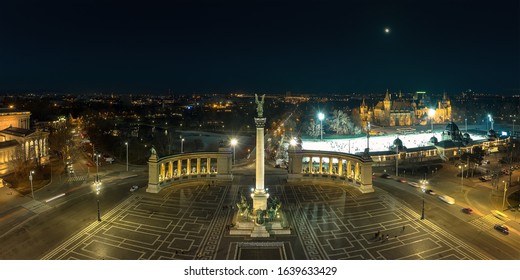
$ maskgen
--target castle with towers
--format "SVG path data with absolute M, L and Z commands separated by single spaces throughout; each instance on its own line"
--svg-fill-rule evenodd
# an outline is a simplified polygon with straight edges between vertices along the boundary
M 452 116 L 452 109 L 451 102 L 444 93 L 442 100 L 438 101 L 436 106 L 424 92 L 418 92 L 414 94 L 412 100 L 404 99 L 401 92 L 393 101 L 387 89 L 384 101 L 379 101 L 375 106 L 369 107 L 366 103 L 364 97 L 359 109 L 361 123 L 362 127 L 367 127 L 368 122 L 381 126 L 402 126 L 423 125 L 427 124 L 430 119 L 435 123 L 445 123 L 451 120 Z M 430 113 L 430 109 L 433 109 L 434 114 Z

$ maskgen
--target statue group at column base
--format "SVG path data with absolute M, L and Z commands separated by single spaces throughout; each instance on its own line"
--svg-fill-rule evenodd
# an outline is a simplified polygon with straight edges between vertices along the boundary
M 233 218 L 233 225 L 230 229 L 230 235 L 248 235 L 251 237 L 270 237 L 271 234 L 278 235 L 284 235 L 291 234 L 291 230 L 286 221 L 285 216 L 280 210 L 281 206 L 281 202 L 276 198 L 267 200 L 267 196 L 259 196 L 265 198 L 266 202 L 262 204 L 267 205 L 266 210 L 260 209 L 250 209 L 243 195 L 241 195 L 241 201 L 237 205 L 237 211 Z
M 254 218 L 249 220 L 243 217 L 236 213 L 233 220 L 234 220 L 233 227 L 231 227 L 229 231 L 230 235 L 247 235 L 251 237 L 269 237 L 272 235 L 287 235 L 291 234 L 291 229 L 287 225 L 283 215 L 279 213 L 280 218 L 273 221 L 266 221 L 262 224 L 257 224 Z

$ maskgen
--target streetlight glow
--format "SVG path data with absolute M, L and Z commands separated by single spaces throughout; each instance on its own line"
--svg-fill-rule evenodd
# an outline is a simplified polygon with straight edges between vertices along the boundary
M 233 164 L 235 164 L 235 148 L 238 142 L 236 138 L 232 138 L 231 140 L 231 144 L 233 148 Z
M 126 169 L 127 173 L 129 169 L 128 164 L 129 166 L 128 155 L 128 149 L 129 147 L 128 142 L 125 142 L 126 150 Z
M 325 115 L 321 112 L 318 113 L 318 118 L 320 121 L 320 140 L 323 140 L 323 120 L 325 116 L 323 116 Z
M 33 185 L 32 180 L 33 182 L 33 177 L 34 171 L 30 171 L 29 176 L 30 183 L 31 185 L 31 189 L 33 200 L 35 200 L 34 193 Z
M 433 132 L 433 119 L 435 115 L 435 110 L 432 108 L 431 107 L 428 111 L 428 115 L 430 118 L 431 128 L 432 134 Z

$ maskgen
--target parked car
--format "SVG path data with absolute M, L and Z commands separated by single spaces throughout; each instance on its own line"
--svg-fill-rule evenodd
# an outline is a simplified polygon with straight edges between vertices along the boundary
M 424 192 L 426 193 L 433 196 L 434 195 L 436 195 L 436 192 L 434 190 L 428 189 Z
M 494 226 L 494 230 L 495 229 L 503 234 L 507 235 L 509 234 L 509 230 L 507 226 L 503 225 L 498 225 L 498 224 Z
M 130 188 L 130 192 L 134 192 L 134 191 L 138 190 L 139 187 L 136 185 L 135 185 Z
M 487 175 L 485 176 L 484 176 L 479 177 L 479 181 L 480 179 L 483 183 L 484 182 L 491 180 L 491 176 Z
M 474 211 L 470 208 L 463 208 L 462 211 L 463 213 L 468 214 L 472 214 L 473 212 Z

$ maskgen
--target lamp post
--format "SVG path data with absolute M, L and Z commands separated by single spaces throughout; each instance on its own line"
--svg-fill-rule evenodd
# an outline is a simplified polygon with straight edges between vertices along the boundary
M 464 164 L 465 165 L 461 165 L 463 164 L 459 165 L 459 169 L 461 169 L 461 192 L 463 192 L 463 185 L 464 171 L 464 167 L 468 167 Z
M 424 178 L 421 182 L 423 186 L 422 187 L 422 205 L 421 216 L 421 220 L 424 220 L 425 216 L 425 204 L 424 195 L 426 187 L 427 182 L 428 183 L 426 179 L 426 173 L 424 174 Z
M 97 215 L 98 221 L 101 221 L 100 213 L 100 209 L 99 196 L 100 190 L 99 183 L 96 183 L 96 191 L 97 207 Z
M 515 121 L 517 120 L 513 120 L 513 124 L 512 135 L 510 136 L 514 137 L 515 129 Z
M 181 153 L 183 153 L 183 144 L 185 140 L 184 138 L 181 138 Z
M 98 154 L 96 154 L 96 183 L 100 182 L 99 181 L 98 169 L 99 163 L 99 159 L 100 155 Z
M 430 119 L 431 127 L 432 135 L 433 133 L 433 119 L 435 115 L 435 110 L 431 108 L 431 109 L 428 110 L 428 115 Z
M 129 145 L 128 142 L 125 142 L 126 150 L 126 170 L 128 173 L 129 169 L 129 165 L 128 154 Z
M 465 130 L 467 134 L 467 118 L 465 118 Z
M 504 190 L 503 201 L 503 205 L 502 209 L 506 208 L 505 207 L 505 203 L 507 190 L 507 183 L 506 181 L 502 181 L 504 182 Z
M 399 145 L 396 145 L 396 178 L 398 175 L 398 167 L 399 151 Z
M 323 124 L 324 114 L 321 112 L 318 113 L 318 118 L 320 121 L 320 139 L 323 140 Z
M 370 122 L 367 122 L 367 158 L 369 155 L 369 145 L 370 131 L 371 127 Z M 349 141 L 349 154 L 350 152 L 350 139 Z
M 34 171 L 30 171 L 29 174 L 29 178 L 31 187 L 32 197 L 34 201 L 35 199 L 33 185 L 33 177 Z
M 424 194 L 423 192 L 422 199 L 422 207 L 421 216 L 421 220 L 424 220 L 425 216 L 425 203 L 424 198 Z
M 236 138 L 232 138 L 234 139 L 231 139 L 231 144 L 233 148 L 233 164 L 235 164 L 235 148 L 238 142 Z

